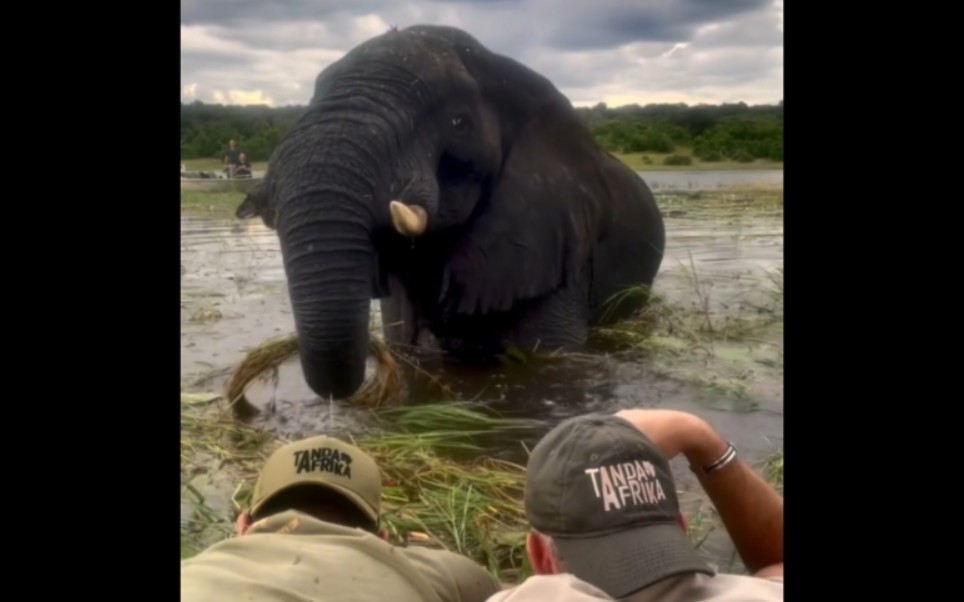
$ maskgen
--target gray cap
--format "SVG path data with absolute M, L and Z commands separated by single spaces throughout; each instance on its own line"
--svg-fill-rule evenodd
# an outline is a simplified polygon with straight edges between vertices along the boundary
M 527 465 L 525 508 L 529 521 L 536 530 L 553 538 L 568 571 L 618 599 L 670 576 L 695 572 L 714 576 L 714 571 L 700 558 L 679 523 L 680 510 L 673 477 L 668 461 L 652 441 L 626 420 L 609 414 L 589 414 L 566 420 L 553 429 L 533 449 Z

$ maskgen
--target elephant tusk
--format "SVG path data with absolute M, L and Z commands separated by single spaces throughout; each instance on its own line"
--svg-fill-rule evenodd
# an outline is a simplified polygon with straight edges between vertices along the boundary
M 391 201 L 390 208 L 393 224 L 397 231 L 404 236 L 413 237 L 421 235 L 426 230 L 428 217 L 427 214 L 423 208 L 418 206 L 409 206 L 399 201 Z

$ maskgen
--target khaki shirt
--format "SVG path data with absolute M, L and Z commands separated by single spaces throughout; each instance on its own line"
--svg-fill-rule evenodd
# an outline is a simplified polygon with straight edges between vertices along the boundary
M 256 522 L 245 535 L 220 542 L 181 563 L 181 600 L 187 602 L 244 601 L 248 602 L 315 601 L 481 602 L 500 589 L 500 584 L 484 569 L 468 558 L 441 550 L 395 547 L 370 533 L 317 520 L 304 514 L 290 511 Z
M 714 577 L 698 574 L 667 578 L 621 600 L 619 602 L 783 602 L 783 578 L 764 579 L 740 575 L 718 574 Z M 554 575 L 532 576 L 519 586 L 496 593 L 486 602 L 593 602 L 604 601 L 617 602 L 613 598 L 591 585 L 568 573 Z

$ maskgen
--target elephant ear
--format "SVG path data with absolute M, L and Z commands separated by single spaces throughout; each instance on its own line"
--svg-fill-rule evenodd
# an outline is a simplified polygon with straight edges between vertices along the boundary
M 472 38 L 454 32 L 454 49 L 477 84 L 486 102 L 499 114 L 504 159 L 502 171 L 457 244 L 443 275 L 441 302 L 450 311 L 467 314 L 509 310 L 518 302 L 538 297 L 566 285 L 572 276 L 573 258 L 584 253 L 576 242 L 582 239 L 577 223 L 587 227 L 591 201 L 589 190 L 599 184 L 585 179 L 598 177 L 599 169 L 592 140 L 567 99 L 549 80 L 515 60 L 490 52 Z
M 541 296 L 567 284 L 575 253 L 579 253 L 574 225 L 581 222 L 578 202 L 585 199 L 585 191 L 570 172 L 572 147 L 584 145 L 583 141 L 566 133 L 569 125 L 549 115 L 532 121 L 512 147 L 503 167 L 502 177 L 493 185 L 490 195 L 480 203 L 476 216 L 466 227 L 446 265 L 442 287 L 442 305 L 449 311 L 464 314 L 509 311 L 517 302 Z

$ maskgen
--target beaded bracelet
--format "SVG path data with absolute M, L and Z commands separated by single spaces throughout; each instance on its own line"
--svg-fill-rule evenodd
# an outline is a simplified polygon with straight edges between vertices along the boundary
M 737 450 L 732 442 L 728 442 L 727 450 L 724 453 L 719 459 L 708 465 L 702 468 L 702 474 L 707 475 L 711 474 L 720 470 L 734 460 L 737 456 Z M 691 471 L 696 472 L 696 470 L 691 466 Z

